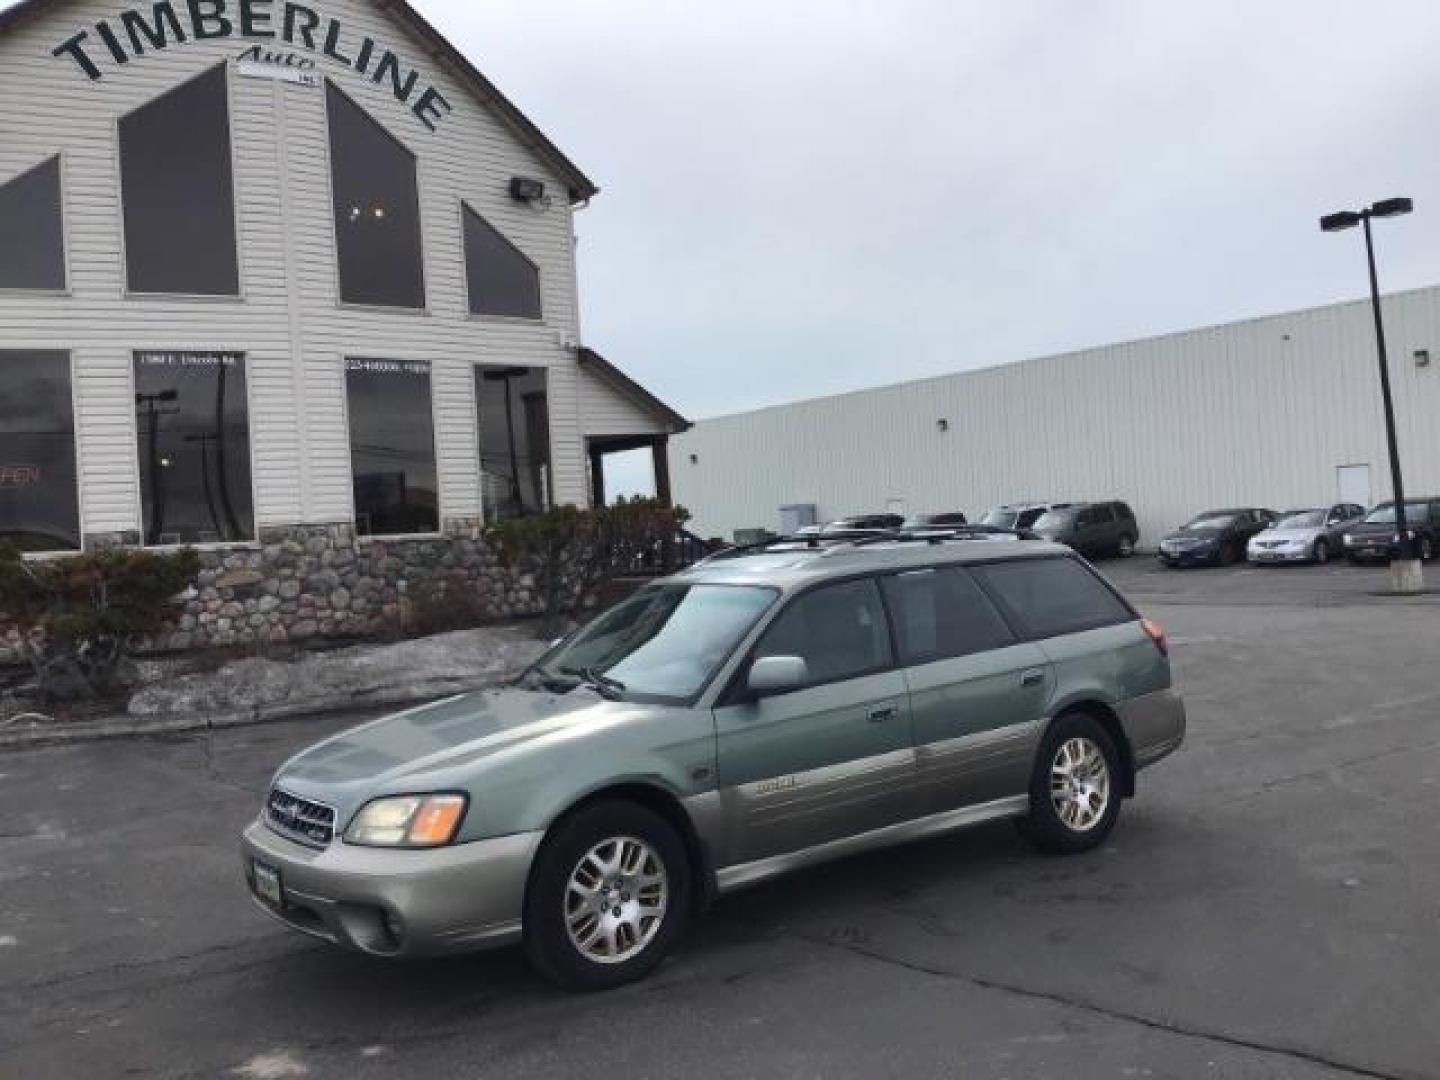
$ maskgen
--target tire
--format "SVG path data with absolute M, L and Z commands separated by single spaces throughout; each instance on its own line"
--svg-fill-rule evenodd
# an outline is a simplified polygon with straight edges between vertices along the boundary
M 1330 553 L 1328 541 L 1323 538 L 1318 538 L 1315 543 L 1313 554 L 1313 561 L 1319 565 L 1323 565 L 1329 562 L 1330 558 Z
M 1023 836 L 1041 850 L 1062 855 L 1088 851 L 1103 843 L 1116 823 L 1122 799 L 1122 767 L 1120 755 L 1111 736 L 1097 720 L 1085 713 L 1064 714 L 1049 726 L 1038 750 L 1031 777 L 1028 815 L 1017 823 Z M 1052 791 L 1052 779 L 1058 784 L 1062 759 L 1073 764 L 1066 774 L 1074 774 L 1077 752 L 1084 767 L 1081 788 Z M 1085 799 L 1070 797 L 1081 790 L 1088 792 L 1089 820 L 1079 816 Z M 1103 788 L 1101 804 L 1096 801 L 1096 788 Z M 1096 764 L 1103 764 L 1103 772 L 1095 772 Z
M 595 803 L 558 822 L 542 845 L 531 873 L 524 910 L 524 949 L 531 964 L 546 980 L 568 989 L 586 991 L 606 989 L 641 979 L 656 968 L 683 934 L 692 910 L 692 878 L 687 848 L 675 829 L 659 815 L 636 803 L 618 801 Z M 593 909 L 580 900 L 581 888 L 595 878 L 608 897 L 602 911 L 597 893 Z M 646 915 L 646 897 L 659 910 L 658 919 Z M 607 863 L 615 867 L 615 877 L 609 877 Z M 623 910 L 621 919 L 610 913 Z
M 1117 555 L 1121 558 L 1130 558 L 1134 553 L 1135 538 L 1128 535 L 1122 535 L 1119 540 L 1117 547 Z

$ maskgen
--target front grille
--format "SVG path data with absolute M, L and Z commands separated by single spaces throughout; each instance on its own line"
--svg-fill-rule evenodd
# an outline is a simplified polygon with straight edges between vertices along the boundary
M 295 796 L 276 787 L 271 791 L 265 807 L 265 822 L 272 830 L 286 837 L 314 847 L 325 847 L 333 840 L 336 813 L 332 807 Z

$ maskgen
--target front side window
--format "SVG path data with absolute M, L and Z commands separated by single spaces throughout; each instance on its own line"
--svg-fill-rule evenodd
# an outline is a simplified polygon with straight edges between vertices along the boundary
M 241 354 L 225 352 L 136 352 L 134 360 L 136 422 L 145 542 L 150 545 L 246 541 L 254 537 L 254 530 L 245 360 Z
M 0 289 L 63 291 L 66 283 L 61 194 L 60 159 L 58 155 L 0 185 L 0 254 Z
M 346 379 L 356 528 L 361 535 L 399 535 L 437 532 L 439 528 L 438 485 L 432 414 L 430 364 L 423 362 L 352 358 L 347 361 Z
M 487 221 L 467 206 L 462 206 L 464 241 L 470 312 L 474 314 L 539 319 L 541 315 L 539 271 L 535 264 Z
M 425 307 L 421 230 L 415 158 L 397 139 L 328 80 L 326 93 L 340 297 L 343 303 L 417 309 Z
M 76 550 L 81 545 L 77 493 L 77 470 L 69 359 L 67 353 L 55 351 L 0 350 L 0 540 L 11 542 L 24 551 Z
M 795 598 L 766 631 L 756 651 L 756 656 L 797 656 L 806 660 L 810 685 L 856 677 L 891 666 L 892 652 L 887 623 L 876 583 L 869 578 L 816 588 Z
M 1014 643 L 1014 636 L 990 600 L 964 569 L 948 568 L 909 572 L 885 578 L 883 584 L 886 600 L 894 620 L 897 650 L 902 663 L 912 665 L 996 649 Z
M 162 95 L 119 120 L 119 135 L 127 279 L 130 292 L 236 296 L 239 292 L 226 70 L 222 64 Z
M 586 681 L 606 694 L 642 701 L 680 702 L 691 698 L 704 687 L 778 595 L 774 589 L 755 586 L 664 584 L 642 590 L 595 619 L 573 637 L 543 658 L 521 681 L 533 688 L 571 689 Z
M 1093 573 L 1071 557 L 1042 559 L 1025 559 L 973 567 L 973 572 L 995 599 L 1011 622 L 1031 637 L 1043 638 L 1132 621 L 1135 617 L 1121 600 Z

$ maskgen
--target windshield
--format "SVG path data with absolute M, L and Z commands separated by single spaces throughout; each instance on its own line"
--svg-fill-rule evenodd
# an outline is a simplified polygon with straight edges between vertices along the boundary
M 1197 517 L 1182 527 L 1187 530 L 1210 531 L 1222 531 L 1235 522 L 1235 514 L 1207 514 Z
M 1053 510 L 1044 513 L 1035 521 L 1032 527 L 1035 531 L 1043 533 L 1048 530 L 1059 530 L 1069 527 L 1075 519 L 1075 510 Z
M 1012 528 L 1018 516 L 1016 512 L 1000 509 L 995 509 L 986 513 L 981 519 L 982 524 L 1003 528 Z
M 1373 509 L 1364 519 L 1366 523 L 1382 523 L 1391 524 L 1397 522 L 1394 504 L 1384 504 Z M 1422 521 L 1426 518 L 1426 504 L 1420 503 L 1406 503 L 1405 508 L 1407 524 Z
M 775 598 L 779 592 L 765 587 L 675 583 L 646 588 L 605 612 L 545 656 L 519 680 L 526 687 L 568 690 L 586 682 L 607 696 L 629 700 L 679 703 L 695 696 Z
M 1295 529 L 1317 527 L 1324 525 L 1326 512 L 1322 510 L 1306 510 L 1289 513 L 1280 517 L 1271 527 L 1275 529 Z

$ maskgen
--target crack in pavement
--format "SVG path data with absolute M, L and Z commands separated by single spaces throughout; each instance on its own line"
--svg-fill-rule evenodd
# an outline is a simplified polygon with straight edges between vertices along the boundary
M 931 966 L 883 953 L 853 941 L 839 941 L 786 929 L 779 932 L 794 939 L 827 949 L 843 951 L 872 961 L 930 977 L 959 982 L 984 990 L 996 991 L 1031 1000 L 1045 1002 L 1177 1036 L 1211 1042 L 1246 1050 L 1282 1057 L 1369 1080 L 1425 1080 L 1420 1074 L 1384 1071 L 1378 1068 L 1330 1057 L 1318 1051 L 1281 1043 L 1268 1043 L 1197 1025 L 1187 1025 L 1109 1006 L 1060 992 L 1034 988 Z
M 1251 800 L 1268 794 L 1281 787 L 1338 773 L 1344 770 L 1405 754 L 1427 752 L 1440 749 L 1440 739 L 1416 744 L 1407 744 L 1390 748 L 1356 758 L 1337 762 L 1299 773 L 1277 777 L 1264 781 L 1260 787 L 1248 792 L 1236 795 L 1227 800 L 1228 806 Z

